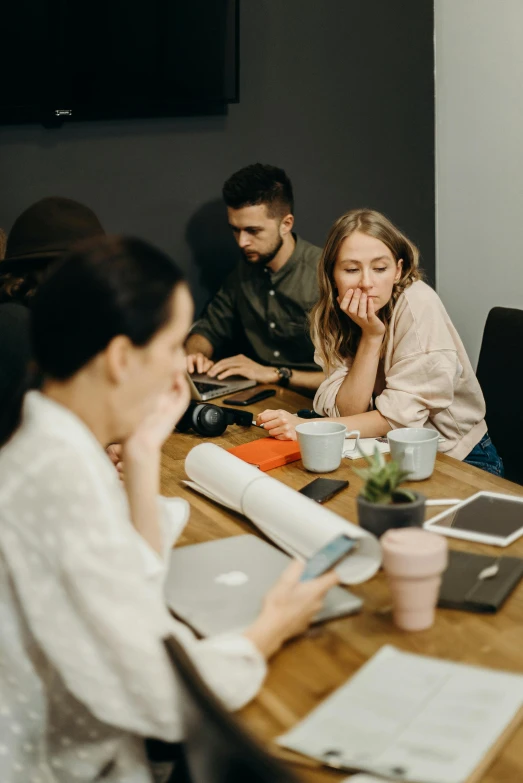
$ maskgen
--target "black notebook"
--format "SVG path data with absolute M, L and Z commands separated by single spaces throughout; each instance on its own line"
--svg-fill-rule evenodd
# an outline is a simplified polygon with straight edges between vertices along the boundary
M 523 559 L 512 557 L 493 557 L 452 550 L 449 553 L 449 565 L 443 576 L 438 605 L 445 608 L 452 608 L 475 612 L 494 613 L 499 609 L 523 576 Z

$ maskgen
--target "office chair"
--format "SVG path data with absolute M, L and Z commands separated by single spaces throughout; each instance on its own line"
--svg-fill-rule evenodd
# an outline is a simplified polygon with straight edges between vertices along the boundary
M 486 419 L 490 436 L 504 462 L 505 478 L 523 485 L 523 450 L 522 446 L 523 428 L 523 311 L 518 309 L 496 307 L 490 310 L 485 325 L 477 370 L 477 376 L 486 401 Z
M 268 754 L 224 707 L 203 681 L 184 649 L 172 636 L 165 642 L 167 650 L 179 680 L 182 721 L 185 737 L 185 760 L 191 783 L 297 783 L 296 779 L 276 760 Z

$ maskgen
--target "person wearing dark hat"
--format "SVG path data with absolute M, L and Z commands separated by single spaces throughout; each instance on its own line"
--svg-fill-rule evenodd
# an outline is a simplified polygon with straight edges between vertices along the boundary
M 46 275 L 53 263 L 60 259 L 71 246 L 78 241 L 106 234 L 100 222 L 92 210 L 76 201 L 59 197 L 48 197 L 37 202 L 23 212 L 15 221 L 7 238 L 5 257 L 0 263 L 0 302 L 12 301 L 28 305 L 41 279 Z
M 49 197 L 38 201 L 23 212 L 15 221 L 7 238 L 5 257 L 0 262 L 0 415 L 9 415 L 10 403 L 23 386 L 31 356 L 31 348 L 29 336 L 29 309 L 31 300 L 39 285 L 69 248 L 78 241 L 106 234 L 99 221 L 91 209 L 73 200 L 59 197 Z

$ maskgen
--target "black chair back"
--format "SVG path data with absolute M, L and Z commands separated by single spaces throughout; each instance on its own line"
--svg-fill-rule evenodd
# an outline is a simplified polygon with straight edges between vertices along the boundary
M 255 741 L 226 709 L 203 681 L 184 649 L 172 636 L 165 643 L 179 680 L 183 727 L 185 736 L 184 746 L 186 762 L 191 783 L 296 783 L 296 779 Z
M 523 356 L 519 352 L 523 347 L 523 311 L 518 309 L 495 307 L 489 312 L 484 330 L 477 370 L 477 376 L 486 401 L 486 419 L 490 436 L 504 462 L 505 478 L 523 485 L 523 449 L 521 449 L 521 438 L 523 434 Z

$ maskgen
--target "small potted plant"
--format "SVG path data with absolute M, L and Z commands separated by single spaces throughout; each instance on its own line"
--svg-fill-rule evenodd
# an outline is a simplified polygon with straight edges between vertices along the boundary
M 357 499 L 358 516 L 360 526 L 380 538 L 388 529 L 423 525 L 426 498 L 421 494 L 399 486 L 408 476 L 408 472 L 401 470 L 399 464 L 393 460 L 386 462 L 382 454 L 376 447 L 373 458 L 361 452 L 369 466 L 363 469 L 354 469 L 357 475 L 364 479 L 365 483 Z

